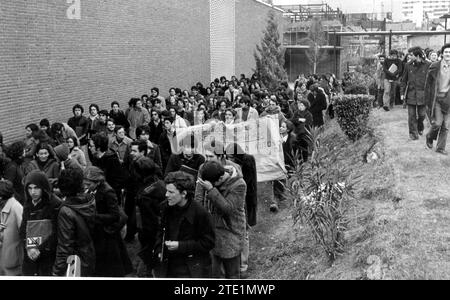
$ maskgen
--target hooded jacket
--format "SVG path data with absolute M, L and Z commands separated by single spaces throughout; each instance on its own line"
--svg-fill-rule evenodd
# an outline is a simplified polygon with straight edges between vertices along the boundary
M 207 198 L 212 204 L 213 208 L 212 213 L 216 237 L 215 246 L 211 253 L 225 259 L 236 257 L 242 252 L 245 232 L 246 232 L 245 198 L 247 187 L 243 178 L 234 172 L 228 179 L 219 186 L 214 188 L 207 193 Z
M 205 189 L 198 183 L 196 183 L 195 193 L 194 200 L 202 205 L 207 211 L 211 212 L 212 209 L 211 204 L 208 200 L 206 196 L 206 189 Z M 238 176 L 243 177 L 241 166 L 231 161 L 224 158 L 223 157 L 220 161 L 220 162 L 230 174 Z M 201 178 L 201 173 L 204 163 L 200 165 L 197 175 L 198 178 Z
M 59 211 L 57 222 L 57 238 L 56 259 L 53 268 L 53 273 L 61 276 L 65 273 L 67 266 L 67 258 L 71 255 L 76 255 L 80 257 L 81 263 L 81 276 L 89 276 L 94 274 L 95 264 L 95 250 L 93 240 L 93 231 L 95 224 L 95 198 L 90 195 L 81 194 L 76 196 L 67 198 Z
M 41 200 L 35 207 L 32 201 L 31 197 L 27 191 L 26 194 L 26 200 L 23 209 L 23 214 L 22 223 L 20 229 L 20 238 L 26 242 L 26 232 L 27 222 L 31 220 L 51 220 L 53 229 L 53 233 L 49 238 L 49 239 L 37 247 L 40 252 L 39 258 L 35 261 L 30 260 L 25 250 L 23 266 L 23 275 L 31 275 L 50 276 L 56 253 L 56 224 L 59 208 L 62 203 L 60 199 L 51 192 L 50 184 L 44 172 L 34 170 L 25 177 L 25 192 L 30 184 L 33 184 L 42 189 L 42 195 Z

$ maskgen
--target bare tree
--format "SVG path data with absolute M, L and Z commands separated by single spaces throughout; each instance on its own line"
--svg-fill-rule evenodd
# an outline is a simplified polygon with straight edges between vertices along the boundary
M 308 34 L 306 38 L 300 40 L 300 43 L 308 45 L 310 47 L 306 51 L 306 56 L 309 60 L 310 64 L 313 68 L 313 74 L 316 74 L 318 65 L 322 62 L 327 58 L 328 54 L 325 49 L 320 48 L 328 43 L 326 32 L 325 34 L 321 20 L 318 18 L 313 18 L 310 23 L 310 26 Z

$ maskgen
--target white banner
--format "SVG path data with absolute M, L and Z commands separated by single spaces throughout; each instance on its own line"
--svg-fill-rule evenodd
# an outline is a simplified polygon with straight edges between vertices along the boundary
M 201 125 L 197 125 L 186 128 L 176 128 L 176 137 L 171 144 L 173 153 L 180 153 L 182 147 L 183 141 L 194 139 L 195 152 L 204 155 L 205 147 L 210 146 L 213 140 L 220 141 L 226 149 L 229 144 L 235 143 L 239 145 L 246 154 L 250 154 L 254 156 L 256 163 L 258 182 L 266 182 L 285 178 L 287 173 L 284 163 L 284 158 L 281 138 L 279 132 L 279 125 L 278 116 L 272 116 L 226 126 L 223 122 L 213 122 Z

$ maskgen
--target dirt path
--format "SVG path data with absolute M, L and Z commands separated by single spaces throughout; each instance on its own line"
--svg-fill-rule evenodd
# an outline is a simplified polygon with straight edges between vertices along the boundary
M 417 141 L 409 140 L 407 120 L 407 111 L 399 108 L 388 112 L 379 111 L 374 114 L 381 122 L 378 128 L 379 132 L 383 135 L 386 154 L 385 163 L 392 166 L 394 173 L 394 194 L 400 199 L 392 199 L 394 205 L 388 205 L 381 203 L 376 204 L 375 218 L 384 222 L 385 231 L 375 238 L 382 243 L 378 246 L 384 247 L 387 255 L 384 259 L 384 279 L 450 279 L 450 157 L 440 155 L 426 148 L 424 135 Z M 430 128 L 427 123 L 425 133 Z

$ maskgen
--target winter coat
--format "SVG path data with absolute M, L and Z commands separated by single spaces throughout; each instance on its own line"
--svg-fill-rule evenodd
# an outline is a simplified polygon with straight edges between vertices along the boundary
M 207 278 L 211 277 L 211 268 L 209 251 L 214 248 L 215 242 L 215 236 L 214 227 L 211 215 L 198 203 L 193 200 L 189 200 L 183 209 L 177 206 L 173 207 L 166 205 L 163 211 L 163 220 L 162 229 L 159 233 L 157 242 L 156 253 L 161 253 L 163 229 L 165 233 L 165 240 L 179 241 L 179 245 L 178 249 L 174 251 L 170 251 L 166 248 L 164 249 L 163 266 L 158 273 L 158 277 L 166 277 L 169 265 L 172 272 L 171 276 L 177 276 L 177 271 L 181 269 L 181 273 L 185 275 L 187 270 L 191 278 Z
M 183 154 L 172 154 L 168 162 L 165 172 L 166 177 L 168 173 L 173 172 L 180 171 L 181 167 L 184 165 L 190 168 L 198 171 L 201 165 L 205 162 L 205 158 L 202 155 L 198 154 L 194 154 L 192 158 L 192 159 L 189 160 L 185 158 Z
M 158 145 L 153 143 L 149 141 L 148 144 L 147 157 L 149 158 L 157 165 L 162 169 L 162 163 L 160 150 Z
M 25 179 L 25 190 L 27 191 L 30 184 L 35 184 L 44 191 L 40 202 L 35 207 L 30 196 L 26 191 L 26 200 L 23 209 L 23 215 L 20 230 L 20 236 L 21 240 L 26 241 L 26 230 L 28 221 L 39 220 L 51 220 L 52 226 L 52 234 L 48 239 L 48 240 L 37 247 L 40 252 L 40 255 L 37 260 L 33 261 L 28 257 L 26 249 L 27 245 L 25 244 L 24 258 L 22 270 L 24 276 L 31 276 L 35 275 L 42 276 L 50 276 L 52 273 L 52 268 L 55 260 L 56 250 L 57 215 L 62 201 L 55 195 L 51 191 L 50 183 L 44 173 L 36 170 L 29 173 Z
M 431 64 L 426 79 L 424 95 L 425 93 L 425 103 L 427 107 L 427 112 L 429 117 L 432 118 L 434 117 L 434 108 L 438 90 L 438 86 L 440 77 L 440 72 L 442 60 Z
M 85 168 L 87 165 L 85 154 L 80 148 L 76 147 L 74 147 L 71 151 L 69 155 L 73 160 L 77 161 L 79 165 L 83 168 Z
M 257 195 L 257 175 L 256 164 L 254 156 L 247 154 L 236 155 L 235 153 L 235 157 L 234 161 L 242 168 L 243 177 L 245 181 L 247 186 L 245 202 L 246 204 L 246 212 L 247 222 L 249 226 L 253 226 L 257 224 L 257 206 L 258 202 Z
M 249 111 L 247 117 L 248 118 L 244 121 L 242 117 L 243 117 L 243 109 L 241 108 L 236 109 L 236 123 L 248 121 L 253 120 L 257 120 L 259 119 L 259 115 L 257 110 L 251 107 L 250 106 Z
M 2 237 L 0 241 L 0 276 L 16 276 L 22 274 L 22 266 L 24 255 L 24 248 L 23 241 L 20 237 L 20 227 L 22 222 L 23 208 L 21 204 L 14 198 L 9 198 L 1 211 L 0 219 L 1 223 L 5 228 L 0 228 L 0 230 Z
M 406 90 L 406 100 L 407 104 L 412 105 L 425 105 L 425 101 L 424 97 L 425 93 L 424 88 L 425 90 L 426 77 L 428 73 L 428 70 L 431 64 L 430 62 L 424 61 L 420 63 L 415 63 L 411 62 L 406 64 L 404 72 L 400 82 L 401 84 L 401 94 L 404 95 Z
M 284 157 L 284 162 L 287 169 L 289 170 L 294 168 L 294 157 L 295 155 L 293 146 L 296 139 L 296 137 L 294 134 L 290 133 L 287 137 L 286 141 L 282 140 L 282 145 Z
M 119 125 L 124 127 L 126 132 L 128 129 L 130 125 L 125 114 L 122 110 L 120 110 L 116 113 L 112 110 L 110 110 L 109 115 L 109 117 L 113 119 L 116 125 Z
M 56 259 L 53 268 L 53 273 L 60 276 L 65 274 L 67 267 L 67 258 L 71 255 L 76 255 L 80 257 L 81 263 L 81 276 L 91 276 L 94 274 L 95 262 L 95 251 L 93 239 L 93 235 L 95 212 L 95 199 L 90 195 L 81 194 L 74 197 L 67 197 L 59 211 L 57 222 L 57 238 Z
M 108 150 L 101 158 L 93 157 L 92 162 L 93 165 L 103 170 L 104 171 L 106 180 L 111 187 L 112 187 L 117 191 L 124 187 L 127 180 L 127 174 L 121 164 L 119 160 L 118 155 L 110 150 Z
M 324 94 L 318 91 L 315 97 L 313 93 L 308 94 L 308 101 L 310 102 L 310 106 L 309 111 L 311 112 L 313 119 L 313 126 L 315 127 L 319 127 L 323 125 L 324 125 L 323 113 L 324 112 L 322 111 L 327 109 L 327 105 L 326 98 Z
M 119 143 L 116 136 L 112 141 L 109 147 L 113 152 L 117 153 L 118 156 L 121 163 L 123 163 L 127 154 L 129 151 L 130 146 L 133 141 L 133 140 L 125 136 L 123 140 Z
M 196 202 L 201 203 L 204 208 L 209 212 L 213 211 L 212 210 L 212 205 L 208 200 L 206 196 L 206 192 L 207 192 L 203 187 L 203 186 L 198 183 L 196 183 L 194 198 Z M 234 162 L 230 160 L 223 158 L 220 162 L 226 169 L 230 171 L 230 173 L 235 174 L 238 176 L 243 177 L 242 169 L 241 166 Z M 201 178 L 201 172 L 204 164 L 201 164 L 199 168 L 198 173 L 196 177 Z
M 23 181 L 25 175 L 23 162 L 19 161 L 11 161 L 6 164 L 3 175 L 4 179 L 11 181 L 13 183 L 14 191 L 14 198 L 22 204 L 24 203 L 25 199 L 25 192 L 24 188 Z
M 28 175 L 31 171 L 35 170 L 39 170 L 45 173 L 45 174 L 52 185 L 54 184 L 59 177 L 60 173 L 60 165 L 56 160 L 52 158 L 48 158 L 47 162 L 43 165 L 39 164 L 36 160 L 31 161 L 26 168 L 25 173 L 25 175 Z
M 93 236 L 96 255 L 95 276 L 106 277 L 123 277 L 127 274 L 131 273 L 132 267 L 126 248 L 119 232 L 111 233 L 104 229 L 120 220 L 120 216 L 117 196 L 115 192 L 108 183 L 104 182 L 97 187 L 95 194 L 95 203 L 96 209 L 94 235 Z
M 161 206 L 165 199 L 166 190 L 164 182 L 151 176 L 151 177 L 144 179 L 142 186 L 138 191 L 136 197 L 136 204 L 139 208 L 140 212 L 140 216 L 138 218 L 139 239 L 142 248 L 139 255 L 143 260 L 146 265 L 151 264 L 153 250 L 155 245 L 157 234 L 160 227 L 161 210 Z
M 306 134 L 310 134 L 311 128 L 313 124 L 313 117 L 311 113 L 307 110 L 303 111 L 297 110 L 291 120 L 295 127 L 294 132 L 297 137 L 300 137 Z M 300 122 L 299 119 L 306 119 L 306 121 L 304 122 Z
M 246 230 L 245 203 L 245 198 L 247 186 L 243 178 L 234 173 L 224 182 L 219 187 L 215 187 L 207 193 L 207 199 L 212 203 L 213 207 L 212 213 L 215 229 L 216 240 L 214 248 L 211 253 L 224 259 L 236 257 L 242 252 L 244 239 Z
M 148 111 L 146 108 L 136 109 L 138 108 L 133 108 L 128 111 L 127 119 L 130 125 L 129 130 L 129 134 L 130 138 L 135 139 L 136 139 L 136 130 L 139 126 L 148 124 L 150 120 L 150 116 Z
M 80 143 L 81 147 L 82 146 L 87 144 L 87 135 L 89 128 L 89 119 L 83 116 L 79 117 L 73 117 L 69 119 L 67 124 L 75 131 L 76 135 L 77 138 L 81 138 Z M 83 137 L 83 138 L 80 137 L 84 136 Z
M 163 127 L 163 123 L 161 120 L 156 126 L 152 119 L 149 124 L 150 130 L 150 141 L 155 144 L 159 144 L 159 139 L 164 130 Z
M 160 135 L 159 139 L 158 144 L 160 148 L 160 151 L 163 169 L 163 174 L 167 166 L 167 164 L 172 154 L 171 142 L 170 141 L 166 131 L 165 131 Z

